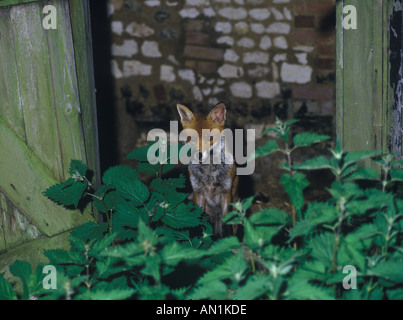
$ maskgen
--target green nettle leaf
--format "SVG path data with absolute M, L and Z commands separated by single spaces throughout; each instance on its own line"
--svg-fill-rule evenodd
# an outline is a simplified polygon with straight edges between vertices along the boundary
M 236 255 L 234 255 L 226 259 L 223 264 L 219 265 L 215 268 L 207 272 L 199 279 L 198 284 L 209 284 L 215 282 L 219 280 L 230 279 L 235 281 L 238 283 L 242 281 L 244 277 L 244 274 L 247 268 L 247 264 L 241 252 Z
M 9 282 L 1 275 L 0 276 L 0 300 L 17 300 L 17 298 L 16 294 L 13 289 L 13 288 Z
M 173 243 L 166 245 L 163 249 L 161 253 L 162 258 L 165 264 L 171 266 L 175 266 L 184 259 L 188 261 L 192 259 L 197 259 L 201 257 L 206 253 L 200 250 L 196 250 L 192 248 L 181 246 L 178 242 L 173 242 Z
M 397 181 L 402 182 L 403 180 L 403 170 L 401 169 L 392 169 L 390 172 L 392 182 L 393 181 Z
M 150 142 L 149 145 L 133 150 L 127 157 L 129 159 L 135 160 L 143 162 L 148 162 L 147 154 L 149 149 L 154 143 Z
M 286 223 L 288 218 L 287 214 L 283 211 L 279 209 L 275 208 L 264 208 L 264 209 L 260 211 L 253 214 L 250 218 L 250 222 L 254 225 L 278 225 L 282 226 Z
M 316 202 L 308 204 L 304 219 L 297 221 L 295 228 L 291 228 L 290 238 L 293 239 L 298 236 L 304 236 L 308 235 L 312 233 L 314 229 L 321 225 L 326 224 L 332 225 L 333 222 L 338 218 L 338 214 L 336 210 L 335 206 L 329 203 L 319 203 Z
M 103 176 L 102 180 L 105 185 L 109 185 L 114 186 L 116 182 L 122 180 L 120 179 L 130 180 L 134 180 L 138 179 L 139 176 L 136 170 L 128 166 L 120 165 L 119 166 L 115 166 L 108 169 L 103 175 Z
M 373 157 L 379 154 L 379 151 L 373 150 L 371 151 L 363 151 L 351 152 L 347 153 L 345 157 L 344 158 L 344 165 L 346 166 L 368 158 Z
M 192 227 L 195 227 L 201 224 L 200 218 L 201 216 L 201 208 L 192 206 L 194 204 L 186 204 L 182 203 L 173 209 L 166 209 L 165 214 L 161 220 L 165 224 L 172 228 L 177 229 Z
M 78 160 L 71 160 L 69 170 L 69 174 L 74 178 L 84 177 L 86 174 L 88 169 L 88 165 Z
M 278 151 L 279 149 L 277 142 L 274 140 L 269 140 L 265 145 L 257 148 L 251 155 L 247 161 L 249 161 L 248 162 L 261 157 L 266 156 Z
M 299 172 L 296 172 L 293 178 L 289 173 L 283 175 L 280 182 L 284 187 L 289 197 L 297 212 L 302 210 L 304 203 L 303 190 L 310 184 L 306 179 L 306 175 Z
M 77 227 L 72 231 L 70 235 L 76 238 L 78 238 L 84 241 L 86 240 L 101 239 L 104 234 L 106 233 L 107 229 L 107 224 L 105 223 L 97 224 L 91 221 L 89 221 L 89 222 L 81 226 Z
M 196 300 L 202 300 L 206 299 L 217 300 L 223 300 L 227 298 L 228 294 L 228 290 L 226 285 L 221 281 L 214 281 L 209 283 L 208 283 L 198 287 L 190 294 L 189 299 Z
M 62 183 L 54 185 L 48 188 L 43 194 L 47 197 L 53 201 L 66 207 L 74 206 L 76 208 L 84 193 L 88 186 L 88 183 L 85 181 L 76 181 L 72 178 L 69 179 Z
M 300 133 L 296 135 L 293 137 L 294 146 L 301 147 L 306 146 L 310 146 L 313 144 L 321 142 L 330 139 L 330 136 L 317 134 L 315 133 Z
M 325 233 L 316 236 L 309 241 L 309 247 L 312 249 L 311 254 L 314 258 L 322 262 L 330 268 L 332 266 L 333 254 L 334 250 L 335 242 L 334 236 L 330 233 Z
M 372 168 L 359 168 L 358 170 L 351 174 L 346 178 L 349 180 L 379 180 L 379 175 L 378 171 Z
M 390 260 L 386 261 L 383 261 L 379 263 L 373 268 L 369 271 L 368 272 L 369 275 L 374 275 L 382 278 L 389 281 L 397 283 L 403 283 L 403 272 L 402 274 L 403 266 L 403 260 Z
M 139 180 L 137 179 L 133 181 L 128 180 L 124 179 L 115 182 L 116 188 L 116 189 L 122 196 L 127 198 L 129 200 L 134 201 L 136 205 L 141 205 L 148 200 L 149 196 L 149 191 L 147 187 Z
M 329 160 L 323 156 L 319 156 L 311 159 L 309 159 L 302 163 L 293 165 L 293 168 L 297 170 L 315 170 L 328 169 L 332 167 Z
M 291 281 L 287 289 L 288 289 L 289 295 L 291 299 L 306 300 L 335 300 L 334 293 L 333 293 L 330 288 L 325 288 L 317 286 L 310 284 L 307 280 L 303 280 L 297 279 L 299 280 Z
M 240 249 L 241 245 L 239 242 L 238 238 L 237 238 L 233 236 L 231 237 L 225 238 L 215 242 L 213 244 L 208 251 L 209 256 L 210 255 L 214 255 L 224 253 L 228 253 L 232 251 L 232 250 L 236 250 Z
M 84 295 L 83 297 L 84 299 L 97 300 L 122 300 L 130 298 L 131 296 L 135 294 L 135 290 L 127 287 L 125 288 L 116 289 L 111 286 L 110 288 L 106 289 L 95 289 L 90 292 L 88 292 L 88 295 Z
M 23 295 L 22 297 L 24 300 L 29 298 L 30 294 L 30 281 L 32 274 L 32 267 L 28 262 L 20 261 L 15 261 L 9 268 L 10 272 L 15 276 L 21 279 L 23 286 Z
M 232 298 L 235 300 L 253 300 L 258 298 L 266 294 L 270 291 L 271 286 L 272 286 L 270 277 L 267 275 L 260 275 L 258 276 L 254 275 L 250 277 L 244 286 L 240 287 Z

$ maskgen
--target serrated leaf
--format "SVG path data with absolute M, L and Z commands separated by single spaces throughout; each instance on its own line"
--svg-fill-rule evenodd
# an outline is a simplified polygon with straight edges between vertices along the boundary
M 224 253 L 228 253 L 234 250 L 240 249 L 241 245 L 237 237 L 232 236 L 232 237 L 225 238 L 215 242 L 213 244 L 209 249 L 208 252 L 209 255 L 214 255 Z
M 85 181 L 76 181 L 70 177 L 69 179 L 62 183 L 57 184 L 50 187 L 46 190 L 43 194 L 50 199 L 55 202 L 66 207 L 75 206 L 73 207 L 77 208 L 78 204 L 81 199 L 84 192 L 88 187 L 88 183 Z
M 149 148 L 155 143 L 149 143 L 149 145 L 133 150 L 127 157 L 127 159 L 137 160 L 143 162 L 148 162 L 147 155 Z
M 403 272 L 402 274 L 403 266 L 403 260 L 390 260 L 386 261 L 382 261 L 379 263 L 369 271 L 368 272 L 369 275 L 375 275 L 385 279 L 399 284 L 403 283 Z
M 403 180 L 403 170 L 401 169 L 394 169 L 390 171 L 391 179 L 393 181 L 397 181 L 402 182 Z
M 286 191 L 290 198 L 291 202 L 294 206 L 297 212 L 303 209 L 304 204 L 304 200 L 303 191 L 309 184 L 307 180 L 305 175 L 297 171 L 292 178 L 290 174 L 284 174 L 281 179 L 280 182 L 284 187 Z
M 192 248 L 189 248 L 182 246 L 176 242 L 173 243 L 166 245 L 161 252 L 161 256 L 165 264 L 171 266 L 175 266 L 183 260 L 188 260 L 195 259 L 199 258 L 205 254 L 200 250 L 196 250 Z
M 13 275 L 21 279 L 23 286 L 23 294 L 22 299 L 24 300 L 28 299 L 28 298 L 30 294 L 30 280 L 32 273 L 32 266 L 28 262 L 16 260 L 11 266 L 10 264 L 9 270 Z
M 69 170 L 69 174 L 73 177 L 84 177 L 86 174 L 88 169 L 88 165 L 79 160 L 71 160 Z
M 198 287 L 190 294 L 189 298 L 193 300 L 202 300 L 206 299 L 217 300 L 223 300 L 227 298 L 228 294 L 228 290 L 225 284 L 221 281 L 215 281 L 203 285 Z
M 201 224 L 201 209 L 198 207 L 194 208 L 192 204 L 187 204 L 181 203 L 180 205 L 170 210 L 167 209 L 161 221 L 168 226 L 177 229 L 179 229 L 191 227 L 195 227 Z
M 351 180 L 377 180 L 379 179 L 379 175 L 378 171 L 372 168 L 359 168 L 359 169 L 350 175 L 346 178 L 344 179 Z
M 265 145 L 257 148 L 250 156 L 247 161 L 249 162 L 253 160 L 261 157 L 266 156 L 278 151 L 279 149 L 277 142 L 274 140 L 269 140 Z
M 219 265 L 215 268 L 207 272 L 198 280 L 197 284 L 204 284 L 226 279 L 232 279 L 239 283 L 243 279 L 245 270 L 247 269 L 247 264 L 241 252 L 236 255 L 234 255 L 226 259 L 223 264 Z
M 93 222 L 94 221 L 90 221 L 85 224 L 77 227 L 72 231 L 70 235 L 74 237 L 78 238 L 84 241 L 92 239 L 100 239 L 104 235 L 107 230 L 107 224 L 103 223 L 99 225 Z
M 369 151 L 362 151 L 350 152 L 345 155 L 344 160 L 344 166 L 347 166 L 351 164 L 368 158 L 373 157 L 379 154 L 379 151 L 373 150 Z
M 249 219 L 252 224 L 255 225 L 284 225 L 287 221 L 288 216 L 285 212 L 277 208 L 264 208 L 264 209 L 253 214 L 251 216 Z
M 0 276 L 0 300 L 17 300 L 17 298 L 16 294 L 13 289 L 13 288 L 9 282 L 1 275 Z
M 317 286 L 311 284 L 307 281 L 299 280 L 292 281 L 289 285 L 287 290 L 291 299 L 304 300 L 333 300 L 335 299 L 334 295 L 330 289 Z
M 121 179 L 130 180 L 134 180 L 138 179 L 138 174 L 136 170 L 128 166 L 123 165 L 119 165 L 119 166 L 110 167 L 103 175 L 102 180 L 105 185 L 110 185 L 114 186 L 116 181 L 120 181 Z
M 133 181 L 123 179 L 115 182 L 116 188 L 116 189 L 121 195 L 129 200 L 134 201 L 136 205 L 141 205 L 148 200 L 149 196 L 149 191 L 147 187 L 139 180 L 137 179 Z
M 329 267 L 333 265 L 332 264 L 335 242 L 334 237 L 331 233 L 325 233 L 316 236 L 309 241 L 309 247 L 312 249 L 311 254 L 314 258 L 320 261 Z
M 306 146 L 310 146 L 313 144 L 321 142 L 330 139 L 330 136 L 306 132 L 308 133 L 300 133 L 294 136 L 293 140 L 294 144 L 294 146 L 301 147 Z
M 91 291 L 89 291 L 85 298 L 91 300 L 124 300 L 130 298 L 134 293 L 135 295 L 135 290 L 131 288 L 121 288 L 119 289 L 110 288 L 106 289 L 95 289 Z
M 302 163 L 293 165 L 293 168 L 297 170 L 314 170 L 327 169 L 331 168 L 331 165 L 328 159 L 322 156 L 321 156 L 310 159 L 309 159 Z
M 238 288 L 232 299 L 237 300 L 253 300 L 262 296 L 266 294 L 270 291 L 271 283 L 271 278 L 267 275 L 262 275 L 258 276 L 252 275 L 254 276 L 250 277 L 244 286 Z

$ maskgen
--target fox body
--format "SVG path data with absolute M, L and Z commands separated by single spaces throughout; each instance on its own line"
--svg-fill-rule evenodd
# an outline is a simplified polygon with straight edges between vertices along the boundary
M 228 211 L 228 206 L 229 202 L 233 202 L 235 198 L 238 179 L 236 175 L 236 167 L 232 153 L 228 150 L 223 133 L 226 116 L 226 106 L 222 103 L 215 106 L 208 115 L 198 114 L 193 114 L 189 109 L 182 105 L 177 105 L 178 110 L 183 128 L 186 133 L 187 130 L 188 143 L 192 145 L 196 154 L 197 161 L 192 161 L 189 165 L 190 180 L 193 191 L 193 200 L 195 204 L 199 205 L 208 216 L 214 229 L 214 233 L 219 237 L 223 237 L 222 219 Z

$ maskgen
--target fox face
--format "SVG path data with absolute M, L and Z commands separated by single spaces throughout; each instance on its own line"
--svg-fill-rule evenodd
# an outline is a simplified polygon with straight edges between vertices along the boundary
M 226 116 L 226 106 L 222 103 L 218 103 L 211 111 L 208 115 L 198 114 L 194 114 L 185 106 L 178 104 L 177 106 L 184 132 L 188 137 L 187 143 L 191 145 L 194 149 L 197 157 L 200 162 L 202 162 L 208 158 L 213 149 L 221 144 L 221 138 L 224 127 Z

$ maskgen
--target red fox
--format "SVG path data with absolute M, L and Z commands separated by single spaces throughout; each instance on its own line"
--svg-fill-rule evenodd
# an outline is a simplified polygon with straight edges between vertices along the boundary
M 223 236 L 222 218 L 228 213 L 228 204 L 235 201 L 238 178 L 236 174 L 236 167 L 233 155 L 226 146 L 226 141 L 223 136 L 224 125 L 226 117 L 226 107 L 224 103 L 218 103 L 211 111 L 208 115 L 198 114 L 194 114 L 185 106 L 178 104 L 177 108 L 180 116 L 183 129 L 188 132 L 188 143 L 195 149 L 197 162 L 193 161 L 189 164 L 190 181 L 193 189 L 193 200 L 195 204 L 200 206 L 209 217 L 210 222 L 213 226 L 215 235 L 219 237 Z M 220 159 L 213 158 L 218 154 Z M 206 161 L 211 160 L 210 155 L 212 155 L 212 161 Z

